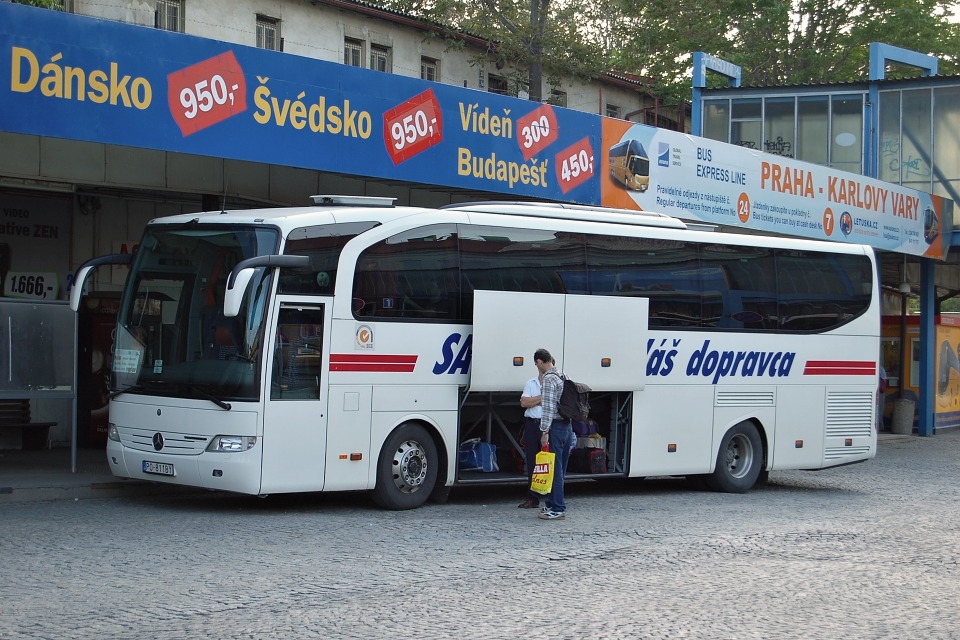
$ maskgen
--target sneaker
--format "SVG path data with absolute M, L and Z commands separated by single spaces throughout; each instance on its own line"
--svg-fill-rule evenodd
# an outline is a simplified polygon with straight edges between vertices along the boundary
M 565 512 L 561 512 L 549 510 L 546 510 L 541 512 L 538 516 L 539 519 L 548 520 L 561 520 L 565 519 Z
M 540 507 L 539 501 L 533 498 L 528 498 L 518 505 L 518 508 L 525 509 L 532 509 Z

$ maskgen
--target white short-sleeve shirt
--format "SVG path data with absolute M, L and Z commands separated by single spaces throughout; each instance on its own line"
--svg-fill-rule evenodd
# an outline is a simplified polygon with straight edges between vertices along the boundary
M 539 376 L 535 376 L 526 382 L 522 395 L 524 397 L 534 397 L 542 395 L 542 387 Z M 542 405 L 538 405 L 526 409 L 524 415 L 531 418 L 538 419 L 542 418 Z

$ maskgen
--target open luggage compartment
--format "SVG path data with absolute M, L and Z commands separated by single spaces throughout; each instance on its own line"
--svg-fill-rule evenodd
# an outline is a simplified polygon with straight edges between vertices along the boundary
M 508 483 L 526 483 L 523 432 L 523 410 L 519 404 L 520 391 L 511 393 L 489 392 L 470 394 L 462 404 L 460 418 L 460 433 L 461 453 L 456 482 L 463 484 Z M 605 471 L 599 472 L 576 468 L 572 456 L 567 478 L 623 477 L 628 469 L 627 451 L 632 394 L 621 392 L 595 392 L 591 391 L 591 416 L 588 429 L 586 424 L 579 429 L 586 434 L 578 438 L 577 449 L 601 451 L 605 459 Z

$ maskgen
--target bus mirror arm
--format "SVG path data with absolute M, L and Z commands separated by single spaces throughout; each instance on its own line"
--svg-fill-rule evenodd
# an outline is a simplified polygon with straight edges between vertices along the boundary
M 98 267 L 104 265 L 128 265 L 133 262 L 134 253 L 124 253 L 122 254 L 113 254 L 91 259 L 83 263 L 78 269 L 71 286 L 70 301 L 70 307 L 75 313 L 79 308 L 80 300 L 83 294 L 85 281 L 91 272 Z
M 227 282 L 227 288 L 230 289 L 234 288 L 236 279 L 241 271 L 245 269 L 253 269 L 266 266 L 276 267 L 297 268 L 306 268 L 310 266 L 311 261 L 308 256 L 290 255 L 265 255 L 246 259 L 239 262 L 232 269 Z
M 242 260 L 234 266 L 228 278 L 224 299 L 224 316 L 229 317 L 234 317 L 238 314 L 247 287 L 254 274 L 256 268 L 263 267 L 306 268 L 311 267 L 311 260 L 309 256 L 289 255 L 265 255 Z

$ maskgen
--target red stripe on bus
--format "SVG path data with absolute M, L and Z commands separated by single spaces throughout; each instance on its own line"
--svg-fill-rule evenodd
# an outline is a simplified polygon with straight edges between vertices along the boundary
M 836 361 L 818 360 L 816 361 L 808 361 L 805 365 L 803 375 L 875 375 L 877 372 L 876 363 L 869 361 Z
M 390 355 L 378 354 L 331 354 L 331 362 L 344 363 L 411 363 L 415 364 L 418 358 L 418 355 L 398 355 L 394 354 Z
M 330 371 L 372 372 L 413 372 L 415 364 L 377 363 L 331 363 Z
M 378 354 L 331 354 L 330 371 L 360 372 L 413 372 L 418 358 L 418 355 Z

